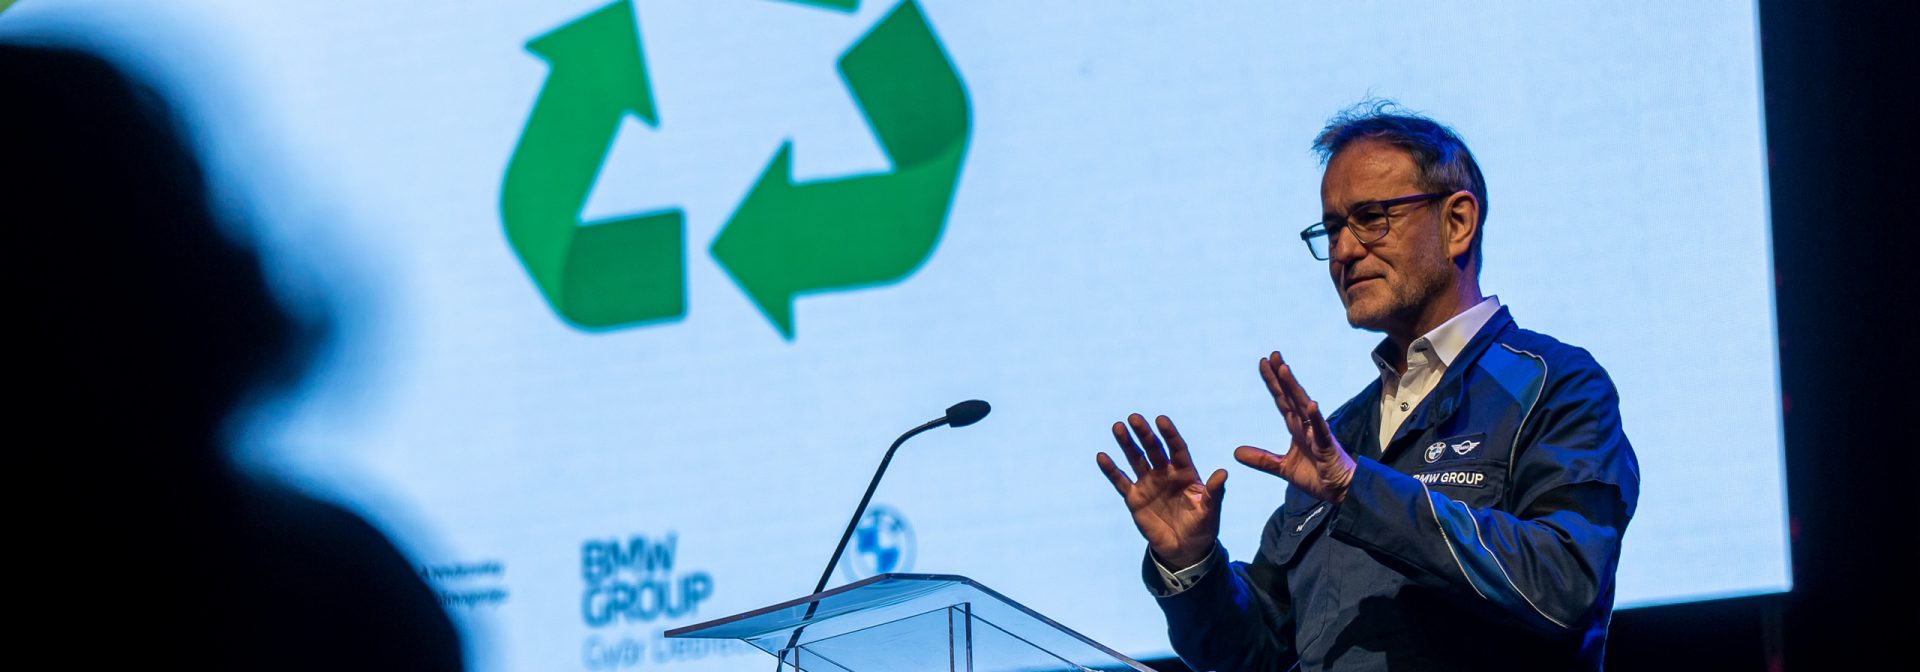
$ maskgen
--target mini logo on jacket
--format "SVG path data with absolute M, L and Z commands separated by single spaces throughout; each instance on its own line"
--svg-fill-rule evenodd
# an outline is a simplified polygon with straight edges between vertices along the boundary
M 1426 463 L 1465 461 L 1480 460 L 1484 451 L 1477 451 L 1483 445 L 1487 438 L 1484 432 L 1442 437 L 1427 446 L 1424 455 Z

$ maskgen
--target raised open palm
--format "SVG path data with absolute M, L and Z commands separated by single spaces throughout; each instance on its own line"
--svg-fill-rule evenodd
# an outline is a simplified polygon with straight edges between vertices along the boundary
M 1165 446 L 1143 416 L 1133 413 L 1125 424 L 1117 422 L 1112 427 L 1114 437 L 1137 478 L 1130 479 L 1104 451 L 1095 457 L 1099 467 L 1125 501 L 1135 523 L 1153 553 L 1172 569 L 1181 569 L 1204 560 L 1215 545 L 1227 471 L 1216 470 L 1202 483 L 1192 462 L 1186 443 L 1168 417 L 1157 417 L 1159 434 L 1165 436 Z
M 1242 446 L 1235 450 L 1235 459 L 1248 466 L 1280 477 L 1318 499 L 1337 503 L 1342 501 L 1355 469 L 1355 462 L 1334 437 L 1316 402 L 1310 399 L 1277 351 L 1259 362 L 1260 373 L 1285 421 L 1291 436 L 1289 450 L 1281 456 L 1253 446 Z

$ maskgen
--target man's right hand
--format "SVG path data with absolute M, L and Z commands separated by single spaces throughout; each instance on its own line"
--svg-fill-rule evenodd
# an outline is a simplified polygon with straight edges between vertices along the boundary
M 1216 542 L 1227 471 L 1217 469 L 1204 483 L 1200 481 L 1185 443 L 1168 417 L 1157 417 L 1158 429 L 1170 451 L 1163 449 L 1162 442 L 1142 415 L 1132 414 L 1126 424 L 1117 422 L 1111 427 L 1116 441 L 1138 478 L 1131 480 L 1104 451 L 1096 456 L 1097 464 L 1125 501 L 1135 523 L 1150 549 L 1169 570 L 1180 570 L 1205 560 Z

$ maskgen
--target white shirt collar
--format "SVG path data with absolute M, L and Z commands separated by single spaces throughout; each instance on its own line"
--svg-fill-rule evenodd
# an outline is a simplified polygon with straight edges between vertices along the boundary
M 1475 305 L 1451 318 L 1410 344 L 1407 356 L 1410 363 L 1414 361 L 1417 353 L 1430 351 L 1441 367 L 1450 366 L 1471 340 L 1499 310 L 1501 306 L 1497 295 L 1487 297 Z M 1385 339 L 1373 350 L 1372 357 L 1383 376 L 1399 377 L 1386 355 L 1391 353 L 1392 343 L 1390 339 Z

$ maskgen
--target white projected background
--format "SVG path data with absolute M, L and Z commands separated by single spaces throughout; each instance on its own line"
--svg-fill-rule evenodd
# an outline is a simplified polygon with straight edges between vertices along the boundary
M 922 0 L 925 14 L 969 95 L 971 135 L 944 231 L 926 263 L 897 283 L 798 298 L 791 341 L 781 336 L 707 249 L 783 141 L 792 140 L 794 177 L 802 181 L 891 170 L 835 60 L 898 3 L 868 0 L 851 13 L 774 0 L 636 0 L 634 6 L 660 124 L 625 119 L 586 207 L 589 220 L 680 207 L 686 214 L 687 311 L 682 319 L 592 333 L 568 326 L 550 309 L 504 236 L 499 200 L 505 168 L 550 70 L 525 43 L 606 4 L 604 0 L 485 2 L 24 1 L 0 16 L 4 34 L 82 25 L 101 42 L 155 62 L 207 148 L 224 198 L 242 198 L 287 293 L 325 295 L 337 334 L 306 385 L 247 432 L 244 459 L 364 512 L 414 555 L 449 598 L 479 669 L 734 669 L 768 662 L 736 649 L 665 650 L 657 632 L 805 594 L 889 440 L 963 398 L 989 399 L 995 412 L 976 427 L 928 433 L 903 448 L 875 499 L 906 523 L 878 541 L 900 570 L 965 574 L 1127 654 L 1168 653 L 1163 620 L 1138 578 L 1142 543 L 1092 457 L 1111 446 L 1108 424 L 1130 412 L 1170 414 L 1188 434 L 1200 466 L 1233 471 L 1222 532 L 1228 549 L 1247 559 L 1283 485 L 1230 461 L 1236 444 L 1282 448 L 1284 431 L 1253 369 L 1256 357 L 1281 349 L 1317 398 L 1336 406 L 1376 375 L 1367 354 L 1379 335 L 1349 330 L 1324 272 L 1295 234 L 1318 215 L 1318 165 L 1306 146 L 1331 113 L 1370 94 L 1392 97 L 1458 128 L 1479 157 L 1490 187 L 1483 286 L 1510 306 L 1519 324 L 1589 349 L 1614 377 L 1645 480 L 1618 580 L 1621 606 L 1786 590 L 1788 578 L 1756 24 L 1752 3 L 1511 3 L 1040 2 Z M 598 626 L 587 591 L 594 542 L 630 542 L 671 540 L 671 565 L 614 567 L 632 586 L 662 581 L 678 614 L 624 615 Z

